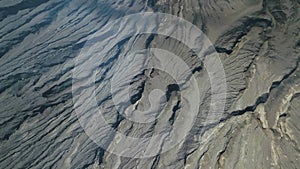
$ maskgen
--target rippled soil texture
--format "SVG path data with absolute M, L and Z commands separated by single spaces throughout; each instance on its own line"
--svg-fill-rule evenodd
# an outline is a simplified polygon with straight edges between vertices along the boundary
M 65 0 L 0 0 L 0 155 L 0 168 L 6 169 L 15 168 L 136 168 L 144 169 L 161 168 L 226 168 L 230 169 L 259 168 L 263 169 L 272 168 L 292 169 L 300 167 L 300 53 L 300 0 L 294 0 L 119 0 Z M 203 115 L 208 111 L 210 102 L 209 95 L 200 106 L 198 115 L 193 126 L 182 142 L 169 151 L 150 158 L 126 158 L 109 153 L 100 147 L 88 137 L 79 123 L 74 108 L 72 89 L 72 75 L 76 58 L 87 41 L 87 37 L 103 27 L 110 21 L 126 15 L 144 11 L 169 13 L 183 18 L 193 23 L 203 31 L 214 45 L 224 66 L 227 83 L 227 95 L 225 111 L 220 114 L 217 120 L 203 124 Z M 130 46 L 142 47 L 160 46 L 167 49 L 173 48 L 185 61 L 196 67 L 191 71 L 205 84 L 205 71 L 200 60 L 195 60 L 186 49 L 175 47 L 181 44 L 170 43 L 167 37 L 154 37 L 150 35 L 143 35 L 134 40 L 129 39 L 119 44 L 110 56 L 103 56 L 105 63 L 100 64 L 95 90 L 101 92 L 101 83 L 106 74 L 100 74 L 111 68 L 119 54 Z M 182 107 L 179 103 L 178 88 L 173 81 L 153 70 L 136 77 L 132 83 L 132 103 L 147 102 L 143 100 L 153 85 L 149 80 L 148 75 L 165 84 L 166 102 L 173 103 L 169 109 L 173 114 L 169 120 L 172 127 L 185 127 L 176 125 L 177 117 Z M 113 111 L 106 112 L 106 116 L 113 127 L 129 136 L 154 135 L 160 120 L 146 126 L 129 122 Z M 109 94 L 106 101 L 98 99 L 100 107 L 110 100 Z M 210 93 L 208 88 L 202 93 Z M 111 136 L 112 140 L 117 139 Z

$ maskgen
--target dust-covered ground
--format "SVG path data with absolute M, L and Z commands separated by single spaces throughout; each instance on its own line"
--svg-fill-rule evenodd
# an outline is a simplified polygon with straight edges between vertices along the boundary
M 130 168 L 150 169 L 155 168 L 229 168 L 243 169 L 248 168 L 279 168 L 288 169 L 299 168 L 300 164 L 300 50 L 300 0 L 294 0 L 107 0 L 0 0 L 0 168 Z M 86 44 L 89 36 L 107 26 L 106 30 L 115 29 L 109 27 L 109 22 L 130 14 L 147 11 L 168 13 L 186 19 L 203 31 L 214 46 L 223 64 L 226 77 L 226 102 L 224 111 L 215 113 L 214 119 L 208 119 L 211 100 L 210 93 L 211 89 L 206 70 L 201 58 L 194 57 L 189 48 L 172 38 L 146 34 L 136 37 L 130 37 L 114 46 L 101 57 L 97 69 L 95 87 L 97 102 L 109 124 L 115 129 L 131 137 L 149 137 L 159 133 L 169 133 L 177 128 L 188 129 L 181 123 L 180 114 L 187 113 L 184 108 L 192 103 L 182 99 L 180 90 L 174 79 L 156 69 L 144 71 L 133 78 L 131 82 L 130 101 L 139 109 L 143 110 L 149 106 L 150 91 L 157 88 L 163 90 L 165 97 L 160 103 L 165 115 L 147 124 L 135 123 L 123 117 L 114 107 L 109 87 L 109 81 L 117 69 L 115 65 L 122 61 L 123 54 L 131 50 L 158 47 L 173 52 L 185 61 L 199 84 L 201 101 L 193 124 L 181 142 L 169 150 L 152 157 L 142 158 L 123 157 L 106 151 L 107 146 L 113 149 L 119 138 L 114 135 L 105 135 L 105 147 L 98 146 L 86 133 L 79 121 L 75 109 L 73 97 L 77 91 L 71 90 L 74 84 L 73 71 L 77 63 L 76 59 Z M 112 34 L 103 34 L 98 41 L 109 41 L 102 51 L 116 40 Z M 142 29 L 138 22 L 133 25 L 133 31 Z M 153 148 L 160 147 L 160 143 L 153 143 Z M 126 29 L 118 29 L 115 34 L 119 34 Z M 82 101 L 89 103 L 89 95 Z M 116 95 L 122 94 L 122 90 L 116 90 Z M 174 65 L 174 71 L 182 70 Z M 164 128 L 167 123 L 169 128 Z

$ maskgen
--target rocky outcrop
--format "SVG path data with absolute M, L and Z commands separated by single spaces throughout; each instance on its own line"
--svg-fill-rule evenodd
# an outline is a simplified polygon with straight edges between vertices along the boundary
M 85 1 L 81 0 L 63 1 L 56 0 L 44 1 L 14 1 L 2 0 L 0 4 L 0 118 L 0 168 L 296 168 L 300 166 L 299 148 L 300 136 L 299 130 L 300 108 L 300 69 L 299 65 L 300 57 L 299 32 L 300 28 L 299 1 L 240 0 L 222 1 L 171 0 Z M 211 100 L 211 88 L 204 62 L 213 52 L 209 51 L 201 58 L 195 57 L 195 53 L 184 44 L 169 37 L 145 34 L 135 37 L 130 37 L 120 42 L 104 55 L 95 69 L 97 73 L 95 86 L 96 100 L 110 126 L 130 137 L 149 137 L 161 133 L 170 133 L 175 128 L 188 131 L 183 140 L 168 151 L 146 158 L 134 158 L 115 155 L 105 150 L 90 138 L 78 120 L 74 104 L 72 87 L 74 83 L 73 72 L 77 62 L 78 55 L 87 44 L 89 36 L 102 29 L 106 31 L 115 29 L 106 27 L 109 22 L 126 15 L 143 11 L 164 12 L 184 18 L 199 27 L 213 44 L 223 64 L 227 85 L 226 103 L 224 112 L 215 112 L 217 118 L 208 119 Z M 194 97 L 192 88 L 184 88 L 185 84 L 177 84 L 175 79 L 159 69 L 149 69 L 139 73 L 131 80 L 130 99 L 131 107 L 120 103 L 120 109 L 126 110 L 132 107 L 142 111 L 151 107 L 157 117 L 162 114 L 161 119 L 152 121 L 146 124 L 133 122 L 127 119 L 121 114 L 113 106 L 112 93 L 119 97 L 123 90 L 110 91 L 108 82 L 116 71 L 123 53 L 148 48 L 161 48 L 176 54 L 184 61 L 197 82 L 201 91 L 198 113 L 191 128 L 186 128 L 180 120 L 181 115 L 191 103 L 181 98 L 185 91 Z M 118 137 L 114 135 L 103 136 L 106 148 L 117 149 Z M 158 143 L 154 142 L 148 150 L 158 151 Z M 123 65 L 121 72 L 125 75 L 129 68 Z M 82 103 L 89 103 L 91 98 L 88 94 Z M 185 69 L 174 65 L 174 72 Z M 99 38 L 107 41 L 110 36 L 104 35 Z M 164 63 L 153 55 L 155 63 Z M 162 93 L 150 93 L 155 89 L 159 89 Z M 184 73 L 179 77 L 192 78 Z M 122 87 L 122 78 L 116 80 Z M 112 37 L 106 47 L 114 42 Z M 159 98 L 150 100 L 153 95 Z M 135 28 L 140 29 L 137 22 Z M 80 87 L 77 92 L 82 92 Z

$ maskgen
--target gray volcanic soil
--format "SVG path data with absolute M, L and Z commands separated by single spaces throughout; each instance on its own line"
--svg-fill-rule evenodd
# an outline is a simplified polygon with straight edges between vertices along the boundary
M 0 7 L 0 159 L 0 168 L 154 168 L 263 168 L 281 168 L 286 169 L 299 168 L 300 164 L 300 69 L 299 65 L 300 57 L 300 0 L 287 1 L 273 0 L 213 0 L 185 0 L 149 0 L 145 1 L 139 0 L 102 1 L 82 0 L 63 1 L 59 0 L 20 0 L 16 1 L 0 0 Z M 224 65 L 227 83 L 227 95 L 225 111 L 215 119 L 204 124 L 203 114 L 207 113 L 211 97 L 205 95 L 205 102 L 201 104 L 195 123 L 184 140 L 171 150 L 154 157 L 141 159 L 121 157 L 105 151 L 88 137 L 79 123 L 73 107 L 72 92 L 72 72 L 76 59 L 88 36 L 105 26 L 107 22 L 123 16 L 142 11 L 151 11 L 169 13 L 186 19 L 200 28 L 213 43 Z M 105 78 L 105 70 L 110 70 L 120 53 L 130 46 L 137 49 L 158 46 L 176 53 L 186 61 L 193 72 L 205 86 L 207 78 L 201 61 L 194 58 L 186 47 L 165 37 L 143 35 L 134 40 L 129 40 L 118 45 L 110 56 L 103 56 L 104 62 L 99 68 L 96 84 L 99 105 L 110 105 L 108 94 L 106 100 L 101 100 L 101 86 Z M 146 125 L 135 124 L 121 117 L 114 109 L 104 113 L 112 126 L 130 136 L 155 135 L 156 125 L 160 125 L 160 121 Z M 154 70 L 149 75 L 166 90 L 166 100 L 173 115 L 169 121 L 171 125 L 176 125 L 177 117 L 180 110 L 178 88 L 173 86 L 175 80 Z M 132 103 L 140 102 L 147 106 L 145 98 L 154 87 L 147 71 L 135 78 L 133 82 Z M 204 88 L 203 94 L 209 93 L 209 87 Z M 140 103 L 138 109 L 144 106 Z

